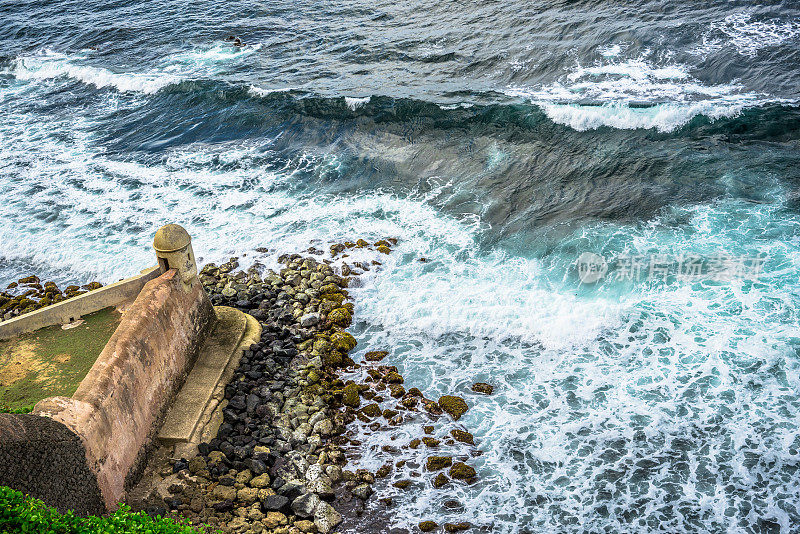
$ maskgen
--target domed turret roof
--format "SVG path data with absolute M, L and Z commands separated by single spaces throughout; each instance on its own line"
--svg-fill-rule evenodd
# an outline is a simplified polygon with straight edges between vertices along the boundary
M 154 249 L 158 252 L 167 253 L 176 251 L 186 247 L 191 243 L 191 238 L 186 230 L 181 226 L 177 224 L 169 224 L 160 228 L 155 234 L 153 244 Z

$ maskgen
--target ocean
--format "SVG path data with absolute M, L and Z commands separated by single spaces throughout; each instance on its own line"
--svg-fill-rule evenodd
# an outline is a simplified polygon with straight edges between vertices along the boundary
M 61 283 L 112 282 L 153 264 L 152 235 L 163 224 L 176 222 L 189 229 L 200 264 L 235 257 L 274 268 L 277 256 L 349 240 L 398 238 L 398 246 L 352 290 L 359 353 L 386 347 L 407 381 L 432 399 L 448 392 L 465 396 L 472 407 L 460 421 L 478 442 L 478 483 L 448 489 L 382 490 L 396 500 L 392 523 L 407 528 L 427 518 L 463 520 L 496 533 L 792 533 L 800 531 L 800 10 L 798 2 L 557 1 L 404 2 L 224 1 L 174 2 L 0 0 L 0 285 L 30 274 Z M 381 446 L 420 435 L 422 420 L 385 432 L 362 431 L 361 467 L 376 469 L 390 458 Z M 495 394 L 478 398 L 468 390 L 475 381 L 494 384 Z

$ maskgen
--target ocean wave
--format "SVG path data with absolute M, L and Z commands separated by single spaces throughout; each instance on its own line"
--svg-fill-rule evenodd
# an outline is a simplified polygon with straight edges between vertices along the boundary
M 540 106 L 551 120 L 582 131 L 603 126 L 624 129 L 655 129 L 662 132 L 671 132 L 689 123 L 694 117 L 702 115 L 712 119 L 736 116 L 745 108 L 778 103 L 790 103 L 786 100 L 771 98 L 767 95 L 744 91 L 742 86 L 736 83 L 708 85 L 702 83 L 691 75 L 687 66 L 679 64 L 653 65 L 647 59 L 646 54 L 635 59 L 617 60 L 618 50 L 613 54 L 606 53 L 609 47 L 601 47 L 600 52 L 605 58 L 590 66 L 578 65 L 559 81 L 548 85 L 534 87 L 510 86 L 504 92 L 509 96 L 523 98 Z
M 575 104 L 540 104 L 547 117 L 556 123 L 566 125 L 578 131 L 585 131 L 605 127 L 621 129 L 655 129 L 660 132 L 671 132 L 687 124 L 694 118 L 701 115 L 713 120 L 725 117 L 734 117 L 740 114 L 744 106 L 740 105 L 721 106 L 711 103 L 698 103 L 685 105 L 673 104 L 662 104 L 646 107 L 631 107 L 621 104 L 610 104 L 599 106 L 583 106 Z
M 235 47 L 228 44 L 215 44 L 205 48 L 199 47 L 188 51 L 172 54 L 161 59 L 155 67 L 143 72 L 115 72 L 107 68 L 92 65 L 91 50 L 85 50 L 76 54 L 64 54 L 46 48 L 35 54 L 18 57 L 12 62 L 8 72 L 18 80 L 24 81 L 66 78 L 99 88 L 111 88 L 124 93 L 139 93 L 151 95 L 168 86 L 192 79 L 212 78 L 224 73 L 227 68 L 263 48 L 261 44 L 249 45 Z M 253 86 L 253 92 L 263 91 Z
M 47 50 L 34 55 L 14 59 L 8 72 L 21 81 L 66 78 L 99 88 L 112 88 L 121 93 L 139 93 L 155 99 L 160 94 L 177 95 L 184 94 L 195 102 L 201 98 L 211 107 L 228 106 L 232 100 L 251 99 L 269 107 L 285 119 L 292 115 L 344 121 L 359 117 L 370 117 L 382 123 L 416 122 L 415 129 L 431 126 L 445 129 L 465 126 L 476 121 L 529 130 L 539 128 L 543 119 L 581 132 L 602 127 L 630 130 L 651 129 L 664 133 L 677 132 L 699 118 L 715 121 L 738 118 L 744 111 L 782 107 L 795 116 L 795 102 L 742 91 L 738 84 L 704 85 L 692 77 L 684 65 L 653 66 L 643 59 L 627 60 L 605 59 L 592 66 L 577 66 L 559 82 L 536 88 L 509 86 L 504 92 L 505 96 L 522 99 L 532 105 L 504 104 L 479 104 L 472 102 L 441 103 L 377 95 L 361 97 L 324 97 L 288 88 L 265 88 L 252 84 L 241 85 L 200 75 L 202 71 L 188 67 L 181 71 L 176 65 L 186 65 L 172 55 L 164 60 L 164 65 L 175 67 L 168 73 L 166 67 L 145 72 L 113 72 L 106 68 L 88 65 L 86 55 L 66 55 Z M 215 46 L 205 53 L 196 52 L 198 57 L 225 62 L 237 54 Z M 762 125 L 755 125 L 748 131 L 773 132 Z M 496 98 L 492 93 L 475 96 L 484 101 Z M 774 114 L 768 115 L 786 127 L 786 121 Z
M 171 84 L 179 82 L 181 78 L 172 74 L 155 72 L 137 73 L 130 72 L 124 73 L 117 73 L 105 68 L 83 64 L 85 58 L 81 56 L 71 56 L 47 50 L 35 55 L 18 58 L 13 61 L 10 72 L 17 80 L 47 80 L 61 78 L 67 78 L 100 88 L 111 87 L 121 92 L 134 92 L 148 94 L 152 94 Z
M 345 103 L 347 104 L 348 108 L 354 111 L 368 103 L 371 97 L 345 97 Z

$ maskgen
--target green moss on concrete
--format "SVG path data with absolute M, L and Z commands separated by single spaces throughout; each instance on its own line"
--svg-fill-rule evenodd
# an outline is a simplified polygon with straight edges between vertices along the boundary
M 119 324 L 121 314 L 110 307 L 83 317 L 84 322 L 78 326 L 65 330 L 59 325 L 52 326 L 5 341 L 0 341 L 0 405 L 13 410 L 33 405 L 41 399 L 53 396 L 72 396 Z

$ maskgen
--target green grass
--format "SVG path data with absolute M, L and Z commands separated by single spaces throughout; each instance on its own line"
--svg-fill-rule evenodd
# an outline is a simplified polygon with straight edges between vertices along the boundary
M 0 406 L 11 412 L 29 407 L 42 399 L 53 396 L 72 396 L 119 324 L 120 314 L 111 307 L 83 317 L 85 323 L 65 331 L 57 325 L 19 336 L 14 339 L 0 342 Z
M 5 486 L 0 486 L 0 532 L 9 532 L 25 534 L 196 534 L 204 530 L 167 518 L 153 518 L 142 512 L 132 513 L 129 507 L 123 505 L 114 513 L 106 517 L 89 516 L 84 518 L 76 516 L 71 511 L 61 514 L 41 501 Z

